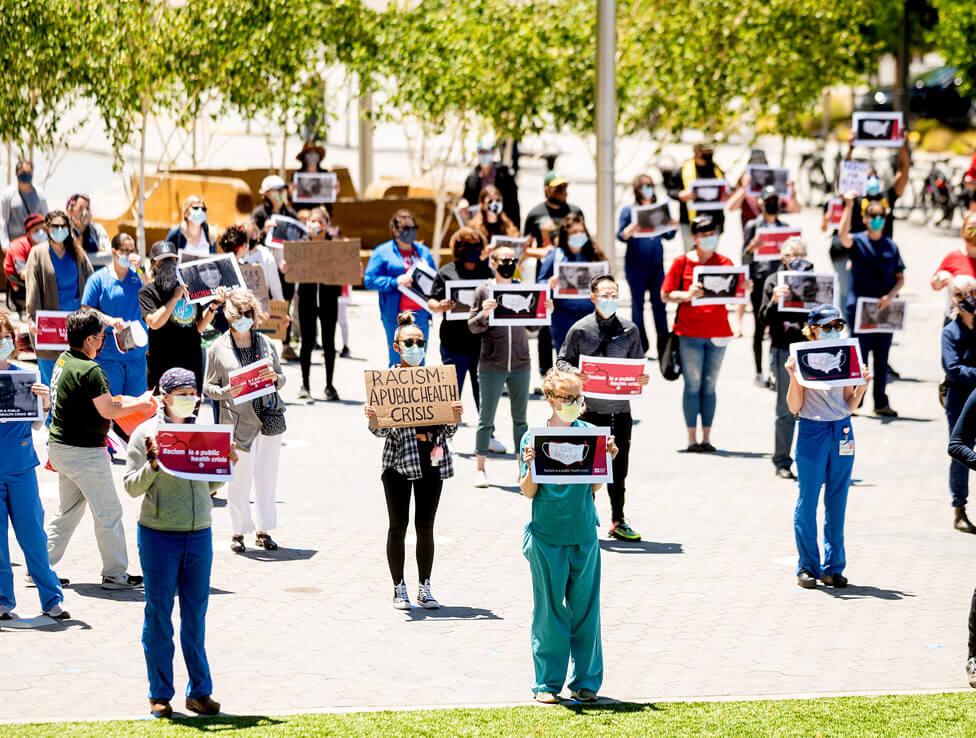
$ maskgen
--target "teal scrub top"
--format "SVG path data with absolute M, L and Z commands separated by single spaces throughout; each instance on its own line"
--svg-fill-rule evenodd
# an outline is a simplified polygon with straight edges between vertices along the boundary
M 599 525 L 591 483 L 567 484 L 547 484 L 539 484 L 536 496 L 532 498 L 532 520 L 525 528 L 545 543 L 552 545 L 579 545 L 597 541 L 596 529 Z M 525 450 L 529 443 L 530 435 L 528 431 L 521 440 L 519 457 L 522 477 L 528 472 L 528 466 L 523 459 Z M 589 423 L 578 420 L 571 424 L 575 427 L 594 427 Z

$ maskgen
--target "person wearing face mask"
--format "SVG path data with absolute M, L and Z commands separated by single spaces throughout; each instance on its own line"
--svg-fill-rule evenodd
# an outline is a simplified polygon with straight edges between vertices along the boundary
M 170 368 L 160 378 L 161 403 L 156 416 L 139 425 L 130 436 L 123 485 L 132 498 L 143 497 L 138 524 L 138 548 L 144 574 L 145 607 L 142 640 L 148 673 L 150 712 L 155 718 L 170 718 L 173 712 L 170 702 L 174 698 L 172 609 L 178 596 L 180 605 L 180 640 L 189 680 L 186 692 L 186 708 L 201 715 L 217 715 L 221 706 L 211 698 L 213 685 L 205 647 L 205 634 L 213 554 L 211 523 L 211 492 L 223 483 L 188 480 L 169 474 L 158 464 L 159 448 L 156 437 L 159 424 L 194 424 L 199 401 L 194 373 L 183 368 Z
M 726 203 L 725 209 L 729 212 L 740 211 L 741 226 L 744 232 L 749 222 L 761 216 L 763 211 L 761 202 L 762 194 L 759 198 L 749 193 L 752 181 L 747 169 L 740 177 L 733 192 Z M 802 209 L 796 194 L 795 184 L 792 180 L 787 182 L 788 195 L 780 198 L 781 211 L 785 213 L 800 213 Z M 755 164 L 768 165 L 764 158 L 763 162 L 750 160 L 749 165 Z
M 632 184 L 635 200 L 634 205 L 625 206 L 620 213 L 616 238 L 627 245 L 624 268 L 631 295 L 631 311 L 632 319 L 639 333 L 644 353 L 649 349 L 649 338 L 645 327 L 644 312 L 645 296 L 649 293 L 652 315 L 655 327 L 657 353 L 661 354 L 668 332 L 666 307 L 660 296 L 660 289 L 664 279 L 663 252 L 664 248 L 662 239 L 672 240 L 676 232 L 670 231 L 660 236 L 649 236 L 636 235 L 637 223 L 632 214 L 634 207 L 657 203 L 652 180 L 649 175 L 643 174 L 636 176 Z
M 732 260 L 716 251 L 719 238 L 714 221 L 709 214 L 695 217 L 691 229 L 696 249 L 674 258 L 661 289 L 662 299 L 678 305 L 672 331 L 678 337 L 681 371 L 684 384 L 682 405 L 688 440 L 687 451 L 693 453 L 713 453 L 716 449 L 710 442 L 711 428 L 716 408 L 716 386 L 726 348 L 733 336 L 729 323 L 726 305 L 691 305 L 692 300 L 703 295 L 702 285 L 693 279 L 694 266 L 732 266 Z M 698 441 L 697 428 L 700 416 L 702 442 Z M 747 281 L 746 290 L 751 290 L 751 284 Z
M 805 388 L 797 381 L 795 360 L 791 356 L 784 364 L 790 380 L 787 398 L 789 410 L 799 417 L 796 449 L 799 495 L 794 515 L 794 533 L 798 551 L 797 582 L 801 588 L 814 589 L 818 580 L 830 587 L 845 588 L 849 582 L 843 574 L 846 564 L 844 527 L 847 501 L 855 455 L 855 444 L 850 414 L 860 405 L 872 373 L 866 366 L 863 370 L 865 385 L 821 389 Z M 841 337 L 846 326 L 839 310 L 831 304 L 820 304 L 808 313 L 805 335 L 810 340 L 827 340 Z M 824 559 L 821 565 L 817 536 L 817 511 L 821 488 L 824 488 Z
M 67 619 L 71 616 L 60 607 L 64 599 L 61 584 L 68 584 L 67 580 L 60 581 L 49 563 L 47 552 L 48 543 L 43 524 L 44 510 L 40 500 L 36 471 L 39 461 L 34 448 L 32 429 L 41 430 L 43 422 L 9 421 L 0 424 L 0 497 L 0 622 L 12 619 L 16 603 L 12 568 L 7 543 L 7 522 L 9 517 L 17 541 L 23 552 L 28 573 L 37 589 L 43 613 L 59 620 Z M 0 309 L 0 371 L 27 370 L 28 366 L 17 366 L 10 361 L 16 357 L 14 327 L 7 313 Z M 44 412 L 50 408 L 50 394 L 47 385 L 36 382 L 31 387 L 32 394 L 41 398 Z
M 760 311 L 765 283 L 768 277 L 775 274 L 782 264 L 781 260 L 771 261 L 754 259 L 754 255 L 760 244 L 760 240 L 757 233 L 760 228 L 773 227 L 784 227 L 789 225 L 779 218 L 781 203 L 775 187 L 767 186 L 761 193 L 761 215 L 748 223 L 745 228 L 742 255 L 742 264 L 749 266 L 753 289 L 750 296 L 754 320 L 753 353 L 756 376 L 755 382 L 757 386 L 766 387 L 772 383 L 763 374 L 763 342 L 767 326 L 763 320 Z M 737 312 L 740 322 L 745 306 L 737 306 Z
M 235 290 L 229 295 L 224 309 L 230 328 L 211 345 L 207 352 L 207 371 L 204 389 L 206 396 L 220 403 L 219 422 L 234 425 L 234 441 L 239 457 L 227 494 L 232 526 L 231 550 L 236 553 L 245 553 L 244 534 L 256 531 L 255 545 L 266 550 L 275 550 L 279 547 L 269 534 L 277 525 L 276 497 L 282 436 L 286 432 L 285 405 L 278 393 L 285 383 L 278 356 L 270 340 L 255 330 L 255 323 L 262 317 L 259 302 L 249 290 Z M 234 401 L 243 389 L 242 385 L 231 386 L 229 373 L 260 360 L 268 360 L 270 365 L 261 370 L 260 377 L 274 383 L 274 393 L 239 404 Z M 256 527 L 249 510 L 252 490 L 257 514 Z
M 244 225 L 234 225 L 227 228 L 218 240 L 220 251 L 224 253 L 234 253 L 240 264 L 252 264 L 260 266 L 264 275 L 270 298 L 274 300 L 284 300 L 282 285 L 275 259 L 270 249 L 255 238 L 250 238 L 249 227 L 252 223 Z
M 180 251 L 185 250 L 187 254 L 201 258 L 208 256 L 215 251 L 210 236 L 209 226 L 207 220 L 207 208 L 203 198 L 197 195 L 187 197 L 183 204 L 183 221 L 178 225 L 173 227 L 167 234 L 165 240 L 171 243 Z
M 897 296 L 905 281 L 904 272 L 905 268 L 898 247 L 892 239 L 884 235 L 887 212 L 881 202 L 871 201 L 867 208 L 867 231 L 856 233 L 851 232 L 851 221 L 858 193 L 851 191 L 845 194 L 845 207 L 838 236 L 841 243 L 849 252 L 851 264 L 851 279 L 846 308 L 848 323 L 853 326 L 857 299 L 861 297 L 879 298 L 879 308 L 884 308 Z M 854 337 L 859 340 L 862 356 L 866 361 L 870 351 L 872 368 L 875 379 L 873 388 L 874 414 L 883 417 L 897 417 L 897 412 L 891 408 L 886 392 L 889 354 L 892 342 L 892 333 L 857 334 L 855 325 Z
M 120 352 L 113 331 L 124 329 L 127 323 L 137 322 L 141 331 L 148 331 L 142 319 L 139 301 L 140 290 L 148 280 L 143 275 L 134 240 L 128 234 L 120 233 L 112 239 L 112 264 L 95 272 L 87 281 L 82 299 L 82 305 L 97 310 L 108 327 L 105 345 L 97 360 L 107 375 L 112 394 L 142 395 L 147 389 L 146 345 L 136 346 Z
M 960 276 L 976 277 L 976 212 L 964 214 L 961 230 L 963 242 L 958 248 L 952 250 L 943 258 L 932 277 L 930 282 L 932 289 L 938 291 L 949 287 L 955 277 Z M 951 305 L 947 305 L 947 318 L 948 323 Z
M 94 359 L 102 349 L 105 339 L 104 327 L 98 313 L 90 310 L 79 310 L 67 316 L 67 336 L 69 347 L 57 360 L 51 383 L 52 405 L 48 450 L 50 464 L 59 474 L 59 510 L 48 526 L 48 551 L 50 564 L 57 567 L 88 505 L 91 509 L 95 525 L 95 536 L 102 561 L 102 589 L 111 590 L 132 589 L 142 584 L 142 577 L 127 574 L 128 560 L 122 516 L 123 510 L 118 498 L 106 444 L 106 437 L 112 420 L 128 415 L 152 412 L 153 404 L 148 394 L 138 397 L 112 395 L 104 372 Z
M 161 376 L 167 369 L 175 367 L 187 368 L 194 372 L 200 389 L 203 385 L 203 358 L 201 336 L 210 326 L 216 314 L 226 299 L 222 289 L 208 305 L 190 304 L 185 286 L 179 283 L 177 274 L 178 254 L 176 247 L 168 241 L 158 241 L 151 247 L 150 254 L 152 280 L 139 290 L 139 303 L 142 317 L 148 328 L 147 385 L 155 389 Z
M 770 339 L 770 363 L 772 367 L 776 393 L 774 445 L 773 463 L 777 478 L 795 480 L 792 468 L 793 460 L 791 455 L 795 426 L 795 419 L 786 402 L 789 383 L 789 376 L 784 365 L 789 357 L 791 344 L 805 340 L 804 330 L 807 314 L 803 312 L 779 311 L 779 299 L 790 296 L 790 288 L 786 285 L 778 286 L 776 271 L 767 277 L 764 284 L 759 314 L 764 324 L 769 327 Z M 813 264 L 807 258 L 807 247 L 802 238 L 792 237 L 784 242 L 781 248 L 781 264 L 783 270 L 803 272 L 813 271 Z
M 532 479 L 531 468 L 535 454 L 530 432 L 526 432 L 520 443 L 520 464 L 519 485 L 523 495 L 532 500 L 531 521 L 525 527 L 522 551 L 529 563 L 532 578 L 533 602 L 531 638 L 535 683 L 532 689 L 535 701 L 545 704 L 558 704 L 570 661 L 573 666 L 573 675 L 569 684 L 572 700 L 594 703 L 603 680 L 603 661 L 600 616 L 600 547 L 596 529 L 599 525 L 594 499 L 601 485 L 586 483 L 569 484 L 537 483 Z M 555 368 L 548 373 L 543 383 L 543 392 L 551 414 L 546 425 L 555 428 L 593 426 L 580 419 L 582 404 L 582 383 L 576 374 Z M 611 435 L 606 447 L 614 460 L 619 455 L 614 439 Z
M 288 202 L 287 185 L 279 175 L 269 175 L 263 179 L 259 189 L 263 201 L 251 212 L 251 218 L 260 234 L 260 240 L 264 240 L 272 226 L 271 215 L 279 215 L 298 220 L 298 215 Z M 277 265 L 284 300 L 290 304 L 295 294 L 295 285 L 284 278 L 283 249 L 274 248 L 272 253 Z M 292 326 L 289 321 L 286 330 L 281 357 L 285 361 L 294 361 L 300 358 L 291 345 Z
M 433 270 L 437 269 L 432 254 L 427 246 L 417 241 L 418 232 L 416 218 L 407 210 L 399 210 L 392 217 L 390 223 L 391 240 L 376 246 L 373 250 L 364 272 L 364 285 L 366 289 L 378 291 L 380 314 L 387 340 L 389 365 L 393 366 L 399 363 L 399 356 L 393 347 L 399 324 L 399 315 L 403 312 L 414 312 L 415 324 L 427 340 L 429 330 L 430 314 L 426 308 L 398 290 L 400 286 L 409 284 L 412 268 L 422 260 Z
M 619 289 L 615 279 L 608 275 L 595 277 L 591 285 L 590 301 L 595 310 L 572 326 L 560 351 L 556 366 L 563 372 L 576 372 L 584 386 L 588 378 L 580 369 L 580 357 L 585 356 L 642 359 L 644 352 L 636 326 L 618 314 Z M 619 540 L 634 542 L 642 540 L 640 534 L 629 525 L 624 515 L 625 493 L 633 424 L 629 399 L 613 400 L 589 398 L 581 419 L 593 425 L 610 428 L 620 452 L 613 460 L 613 482 L 608 485 L 612 518 L 608 535 Z M 649 378 L 645 372 L 636 379 L 640 385 L 647 385 Z
M 386 549 L 389 569 L 394 584 L 393 607 L 399 610 L 410 610 L 411 604 L 404 578 L 405 556 L 405 538 L 409 520 L 411 493 L 414 498 L 414 517 L 419 585 L 417 602 L 423 609 L 437 609 L 441 606 L 432 594 L 430 582 L 435 551 L 434 523 L 444 481 L 454 475 L 452 451 L 448 442 L 455 434 L 462 417 L 462 402 L 453 402 L 455 424 L 433 426 L 380 428 L 375 407 L 367 403 L 365 410 L 370 433 L 384 440 L 381 478 L 384 489 L 389 519 L 389 525 Z M 393 336 L 393 350 L 400 359 L 395 366 L 414 367 L 423 364 L 426 345 L 424 334 L 416 324 L 413 312 L 405 311 L 398 315 L 398 326 Z
M 26 267 L 26 304 L 32 335 L 36 337 L 36 314 L 38 310 L 73 311 L 80 307 L 85 284 L 92 273 L 92 266 L 86 255 L 70 236 L 69 219 L 65 212 L 57 210 L 49 213 L 45 220 L 48 241 L 36 244 L 30 251 Z M 42 382 L 50 386 L 53 367 L 59 351 L 37 351 L 38 363 Z
M 870 168 L 864 195 L 859 197 L 852 212 L 850 233 L 855 234 L 869 230 L 867 210 L 870 203 L 880 203 L 885 213 L 885 219 L 881 231 L 883 236 L 892 240 L 894 223 L 893 208 L 908 184 L 911 162 L 906 134 L 897 153 L 896 172 L 892 183 L 888 188 L 884 188 L 878 172 L 873 166 Z M 853 156 L 854 131 L 850 131 L 849 146 L 846 159 L 851 160 Z
M 582 215 L 570 214 L 563 220 L 559 230 L 556 248 L 550 250 L 540 264 L 536 281 L 540 283 L 548 282 L 552 294 L 556 286 L 555 265 L 562 262 L 598 262 L 608 260 L 597 244 L 593 242 L 585 225 Z M 551 319 L 551 331 L 552 347 L 558 354 L 571 326 L 591 312 L 592 306 L 588 300 L 569 298 L 555 298 Z
M 70 219 L 72 237 L 80 246 L 86 254 L 103 253 L 111 249 L 111 243 L 107 232 L 101 224 L 92 221 L 91 198 L 85 194 L 73 194 L 67 201 L 65 209 Z
M 298 173 L 329 173 L 333 171 L 324 166 L 326 151 L 324 147 L 310 139 L 303 146 L 296 158 L 300 163 Z M 324 208 L 331 218 L 333 211 L 334 203 L 325 203 L 296 200 L 297 189 L 294 176 L 293 177 L 290 192 L 293 206 L 296 210 Z M 340 184 L 338 176 L 336 180 L 335 195 L 338 200 L 340 190 Z
M 3 257 L 3 266 L 7 284 L 7 298 L 19 315 L 24 312 L 26 305 L 26 267 L 30 252 L 36 244 L 47 244 L 48 238 L 45 228 L 45 217 L 39 214 L 30 214 L 25 221 L 26 233 L 22 236 L 15 238 L 4 252 Z
M 706 142 L 694 145 L 692 158 L 685 161 L 681 167 L 681 187 L 679 191 L 669 190 L 669 197 L 679 200 L 680 206 L 679 219 L 685 252 L 692 250 L 695 245 L 691 225 L 699 213 L 688 205 L 695 199 L 692 184 L 699 179 L 725 179 L 724 171 L 714 161 L 714 146 Z M 724 210 L 713 210 L 708 213 L 713 221 L 717 234 L 722 234 L 724 227 Z
M 16 182 L 4 188 L 0 195 L 0 251 L 6 252 L 12 240 L 24 235 L 27 231 L 26 224 L 27 217 L 33 214 L 48 215 L 48 205 L 44 193 L 33 184 L 34 170 L 33 161 L 22 159 L 15 163 Z
M 519 236 L 520 232 L 515 224 L 504 211 L 504 200 L 499 189 L 493 185 L 488 185 L 482 189 L 478 199 L 479 205 L 479 210 L 466 225 L 480 232 L 485 239 L 486 243 L 490 243 L 493 236 L 501 236 L 515 238 Z
M 478 163 L 466 178 L 463 192 L 459 207 L 463 208 L 480 201 L 482 194 L 487 187 L 495 187 L 506 218 L 517 228 L 521 221 L 517 186 L 514 175 L 509 167 L 495 159 L 496 146 L 491 139 L 482 139 L 478 144 L 477 151 Z

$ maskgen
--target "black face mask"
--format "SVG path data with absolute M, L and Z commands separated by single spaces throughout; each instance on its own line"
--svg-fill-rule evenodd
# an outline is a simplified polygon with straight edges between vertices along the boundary
M 705 152 L 700 155 L 705 165 L 711 165 L 713 162 L 713 152 Z
M 803 258 L 797 258 L 790 261 L 786 264 L 786 268 L 791 271 L 813 271 L 813 263 Z
M 763 206 L 765 213 L 769 215 L 778 215 L 780 208 L 780 204 L 778 199 L 771 198 L 764 201 Z
M 461 262 L 472 264 L 476 264 L 481 261 L 481 247 L 475 247 L 473 248 L 467 248 L 460 250 L 457 259 Z
M 958 302 L 958 309 L 962 312 L 969 314 L 976 314 L 976 298 L 968 297 Z
M 501 262 L 497 265 L 495 270 L 498 275 L 506 279 L 511 279 L 515 273 L 518 265 L 513 261 L 509 262 Z
M 161 290 L 166 292 L 171 291 L 176 287 L 178 282 L 177 273 L 177 263 L 171 259 L 166 259 L 154 265 L 154 284 Z

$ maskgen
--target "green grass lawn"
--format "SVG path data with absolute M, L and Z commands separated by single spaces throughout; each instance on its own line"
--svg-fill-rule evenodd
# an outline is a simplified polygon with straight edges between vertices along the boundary
M 281 717 L 244 716 L 166 721 L 135 721 L 15 725 L 0 725 L 0 738 L 64 738 L 132 736 L 197 736 L 207 732 L 222 736 L 274 737 L 283 736 L 508 736 L 704 736 L 976 736 L 976 696 L 969 693 L 742 702 L 634 704 L 627 703 L 590 706 L 525 707 L 338 714 L 312 714 Z

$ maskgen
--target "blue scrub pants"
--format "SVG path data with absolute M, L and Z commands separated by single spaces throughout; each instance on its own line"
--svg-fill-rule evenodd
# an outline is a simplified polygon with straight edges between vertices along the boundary
M 139 524 L 137 538 L 144 579 L 145 606 L 142 638 L 149 682 L 149 699 L 171 700 L 174 696 L 173 673 L 174 654 L 172 612 L 174 601 L 178 594 L 180 605 L 180 641 L 189 678 L 186 693 L 187 698 L 201 698 L 212 694 L 212 680 L 205 649 L 205 620 L 208 606 L 213 553 L 211 528 L 188 533 L 154 531 Z
M 389 366 L 392 367 L 400 363 L 399 355 L 392 348 L 397 327 L 398 327 L 395 316 L 392 320 L 383 320 L 387 341 L 387 346 L 389 357 Z M 430 314 L 423 310 L 416 310 L 414 313 L 416 324 L 421 330 L 425 339 L 425 343 L 429 342 L 429 334 Z M 429 349 L 429 344 L 425 347 Z
M 649 293 L 652 315 L 657 339 L 657 347 L 661 346 L 668 335 L 666 307 L 661 298 L 660 290 L 665 276 L 662 262 L 658 261 L 653 263 L 630 266 L 625 265 L 625 275 L 630 289 L 632 305 L 632 320 L 638 329 L 644 351 L 647 352 L 649 345 L 649 339 L 646 328 L 644 316 L 645 296 Z
M 560 693 L 565 682 L 570 658 L 574 664 L 568 687 L 573 691 L 588 689 L 598 693 L 603 681 L 603 664 L 600 619 L 600 588 L 601 566 L 599 541 L 576 545 L 552 545 L 543 542 L 526 529 L 523 545 L 523 553 L 529 563 L 532 576 L 534 602 L 531 629 L 531 642 L 535 675 L 534 692 Z
M 144 352 L 131 359 L 127 358 L 118 361 L 110 359 L 99 358 L 96 362 L 101 366 L 107 377 L 112 395 L 124 395 L 138 397 L 147 391 L 147 366 Z
M 27 569 L 37 588 L 42 610 L 46 611 L 63 602 L 63 595 L 58 578 L 48 561 L 47 538 L 44 527 L 44 511 L 40 501 L 35 468 L 15 474 L 0 476 L 0 605 L 13 610 L 16 604 L 8 540 L 7 519 L 11 521 L 16 539 L 24 554 Z
M 38 358 L 37 362 L 40 375 L 40 382 L 49 387 L 50 388 L 53 371 L 56 361 L 56 360 Z
M 819 579 L 824 575 L 841 574 L 845 568 L 844 525 L 847 500 L 855 455 L 840 455 L 840 442 L 854 440 L 850 418 L 836 421 L 816 421 L 800 417 L 798 424 L 798 433 L 796 449 L 796 462 L 799 485 L 799 496 L 794 515 L 794 529 L 799 558 L 797 573 L 804 569 Z M 824 498 L 825 513 L 824 524 L 824 563 L 821 568 L 817 536 L 817 510 L 821 487 L 825 487 Z

